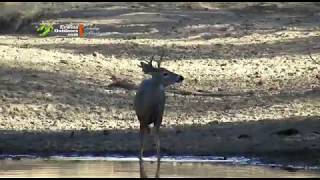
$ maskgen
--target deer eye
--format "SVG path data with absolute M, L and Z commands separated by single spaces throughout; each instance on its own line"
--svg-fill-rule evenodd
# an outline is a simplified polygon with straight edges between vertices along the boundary
M 166 72 L 162 74 L 164 75 L 162 76 L 166 76 L 170 75 Z

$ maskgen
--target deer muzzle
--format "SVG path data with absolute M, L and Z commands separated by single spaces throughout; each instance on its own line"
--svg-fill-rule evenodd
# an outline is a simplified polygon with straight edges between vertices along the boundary
M 177 79 L 177 83 L 181 83 L 184 79 L 184 77 L 183 76 L 179 76 Z

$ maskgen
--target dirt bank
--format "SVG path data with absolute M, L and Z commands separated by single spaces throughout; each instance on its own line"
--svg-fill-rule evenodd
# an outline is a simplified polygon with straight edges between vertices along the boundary
M 102 3 L 80 10 L 73 10 L 62 12 L 57 19 L 44 19 L 51 22 L 93 22 L 100 25 L 102 31 L 111 32 L 109 36 L 96 38 L 51 37 L 41 38 L 33 35 L 11 34 L 1 34 L 0 39 L 0 124 L 1 134 L 0 149 L 3 153 L 68 152 L 136 152 L 138 147 L 138 138 L 137 133 L 139 125 L 132 107 L 135 88 L 146 77 L 137 66 L 140 61 L 158 53 L 159 46 L 167 49 L 163 66 L 185 76 L 185 83 L 168 89 L 168 97 L 162 130 L 162 144 L 163 152 L 176 154 L 183 153 L 200 155 L 217 154 L 246 154 L 263 156 L 276 155 L 293 158 L 297 162 L 303 162 L 295 154 L 319 156 L 320 145 L 319 106 L 319 47 L 319 9 L 317 5 L 292 3 L 287 6 L 280 3 L 252 6 L 236 7 L 228 5 L 204 3 L 187 4 L 159 4 L 145 3 L 123 4 Z M 320 163 L 315 158 L 309 158 L 314 163 Z

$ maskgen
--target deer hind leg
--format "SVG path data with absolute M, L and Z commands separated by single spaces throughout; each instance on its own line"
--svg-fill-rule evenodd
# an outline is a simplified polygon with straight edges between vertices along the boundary
M 146 129 L 145 128 L 141 126 L 140 129 L 140 150 L 139 157 L 140 173 L 140 177 L 143 178 L 147 178 L 146 174 L 144 170 L 143 161 L 143 155 L 145 140 Z

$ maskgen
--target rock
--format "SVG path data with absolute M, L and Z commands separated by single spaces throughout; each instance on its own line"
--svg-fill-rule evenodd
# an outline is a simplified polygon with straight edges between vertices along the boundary
M 12 160 L 21 160 L 21 157 L 17 156 L 12 156 L 12 158 L 11 156 Z
M 263 86 L 263 82 L 261 80 L 257 82 L 257 85 L 261 86 L 262 84 Z
M 40 77 L 39 74 L 32 74 L 31 77 L 35 78 L 39 78 Z
M 69 64 L 67 60 L 60 60 L 60 63 L 65 64 Z
M 227 103 L 224 107 L 224 110 L 230 110 L 231 108 L 232 107 L 228 104 Z
M 177 134 L 181 134 L 183 132 L 181 130 L 177 129 L 175 133 Z
M 296 135 L 300 133 L 297 129 L 293 128 L 288 128 L 290 129 L 280 130 L 282 131 L 277 131 L 276 134 L 280 136 L 287 136 Z
M 238 139 L 245 139 L 250 138 L 250 136 L 246 134 L 242 134 L 238 136 Z
M 219 124 L 219 121 L 211 121 L 207 124 L 210 125 L 215 125 Z
M 294 172 L 298 171 L 298 170 L 294 168 L 289 166 L 284 166 L 286 167 L 282 167 L 280 168 L 289 172 Z
M 35 89 L 40 90 L 44 90 L 46 88 L 41 84 L 37 84 L 39 85 L 36 85 Z
M 52 112 L 56 111 L 55 110 L 55 108 L 52 104 L 48 104 L 46 107 L 46 111 L 47 113 Z

